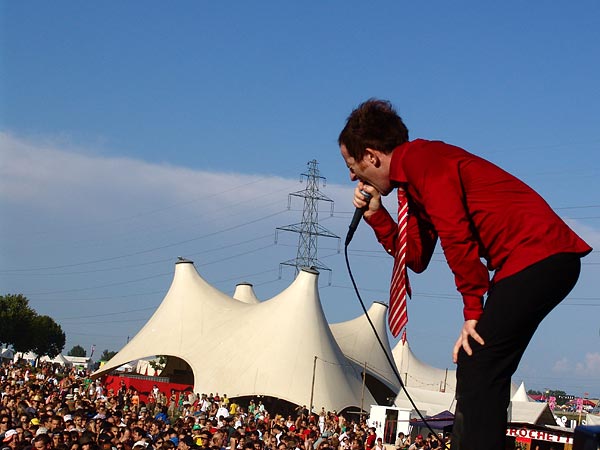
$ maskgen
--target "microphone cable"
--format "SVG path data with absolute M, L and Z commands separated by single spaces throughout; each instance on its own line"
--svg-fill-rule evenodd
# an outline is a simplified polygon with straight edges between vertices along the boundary
M 388 362 L 392 370 L 399 381 L 401 388 L 406 395 L 410 403 L 428 430 L 439 439 L 438 435 L 432 428 L 428 422 L 424 417 L 410 395 L 403 382 L 394 362 L 393 362 L 384 345 L 368 313 L 353 276 L 348 257 L 348 250 L 349 240 L 347 239 L 344 249 L 345 260 L 349 276 L 362 309 L 377 340 L 381 349 L 385 355 Z M 440 441 L 442 448 L 451 449 L 447 444 Z M 363 376 L 366 378 L 366 371 Z

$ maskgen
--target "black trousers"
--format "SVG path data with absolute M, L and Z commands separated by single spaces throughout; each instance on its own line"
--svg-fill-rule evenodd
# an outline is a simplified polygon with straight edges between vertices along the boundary
M 451 449 L 456 450 L 505 450 L 507 419 L 507 409 L 509 405 L 511 379 L 527 346 L 539 324 L 550 311 L 567 296 L 577 281 L 580 271 L 580 256 L 564 253 L 551 256 L 497 283 L 489 290 L 483 313 L 476 327 L 486 344 L 482 346 L 470 338 L 473 355 L 469 356 L 461 349 L 458 356 L 456 398 L 457 402 Z

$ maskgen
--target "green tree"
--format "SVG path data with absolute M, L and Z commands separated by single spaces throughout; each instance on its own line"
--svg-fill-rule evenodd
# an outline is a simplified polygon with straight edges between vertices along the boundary
M 31 331 L 32 349 L 38 356 L 46 355 L 52 358 L 61 353 L 65 345 L 66 337 L 60 326 L 50 317 L 45 315 L 43 316 L 36 315 L 31 322 L 32 327 Z
M 68 356 L 81 357 L 85 357 L 86 355 L 86 351 L 83 347 L 79 345 L 75 345 L 67 354 Z
M 26 352 L 32 350 L 32 344 L 29 333 L 31 327 L 31 323 L 36 314 L 34 310 L 29 306 L 29 302 L 27 298 L 21 294 L 9 294 L 0 296 L 0 322 L 2 325 L 0 328 L 0 343 L 12 345 L 13 349 L 20 352 Z
M 100 358 L 101 361 L 107 361 L 113 358 L 117 353 L 116 351 L 108 351 L 108 349 L 105 349 L 101 355 Z

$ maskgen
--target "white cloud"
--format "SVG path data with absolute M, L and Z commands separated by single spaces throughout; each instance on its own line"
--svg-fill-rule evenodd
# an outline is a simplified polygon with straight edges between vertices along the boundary
M 221 210 L 228 204 L 242 212 L 256 206 L 257 199 L 261 200 L 261 209 L 265 214 L 286 206 L 286 193 L 298 189 L 294 181 L 281 178 L 229 173 L 219 173 L 195 170 L 163 164 L 154 164 L 129 158 L 94 155 L 87 151 L 65 150 L 55 144 L 39 143 L 16 137 L 6 133 L 0 133 L 0 150 L 3 158 L 0 173 L 0 199 L 7 205 L 52 211 L 58 214 L 77 214 L 81 216 L 111 218 L 130 215 L 165 207 L 198 212 Z M 278 200 L 279 204 L 275 206 L 268 206 Z
M 575 374 L 588 377 L 600 377 L 600 352 L 594 353 L 586 353 L 584 361 L 576 364 L 575 369 Z
M 567 358 L 563 357 L 555 362 L 552 371 L 556 373 L 563 374 L 567 373 L 571 371 L 570 364 Z
M 572 374 L 583 377 L 595 378 L 600 377 L 600 352 L 590 352 L 585 354 L 583 361 L 576 362 L 572 363 L 567 357 L 563 357 L 555 362 L 553 366 L 552 371 L 557 374 Z

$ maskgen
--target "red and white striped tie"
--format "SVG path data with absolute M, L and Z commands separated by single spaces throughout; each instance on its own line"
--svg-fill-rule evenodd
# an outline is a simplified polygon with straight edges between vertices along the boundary
M 403 188 L 398 188 L 398 234 L 396 242 L 396 254 L 394 257 L 394 263 L 390 291 L 390 306 L 388 316 L 388 321 L 392 335 L 396 337 L 408 322 L 406 296 L 410 294 L 406 265 L 407 232 L 408 212 L 408 203 L 406 193 Z

